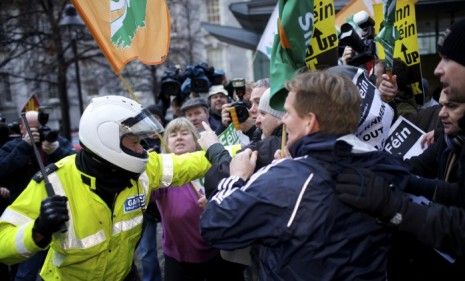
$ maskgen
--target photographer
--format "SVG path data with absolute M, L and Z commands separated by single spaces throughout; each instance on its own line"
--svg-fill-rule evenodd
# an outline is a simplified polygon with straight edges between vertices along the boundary
M 360 11 L 353 15 L 352 22 L 343 24 L 341 27 L 341 33 L 339 37 L 339 41 L 340 47 L 343 51 L 340 58 L 340 64 L 346 64 L 359 67 L 363 67 L 369 71 L 372 69 L 374 61 L 376 57 L 376 47 L 374 41 L 374 27 L 375 23 L 373 19 L 369 17 L 368 13 L 364 11 Z
M 48 119 L 47 113 L 40 113 L 36 111 L 27 111 L 26 116 L 34 138 L 31 139 L 27 133 L 25 125 L 21 123 L 20 128 L 22 137 L 13 139 L 4 144 L 0 149 L 0 186 L 4 186 L 10 190 L 9 203 L 13 202 L 25 188 L 33 176 L 39 169 L 39 165 L 34 155 L 32 144 L 36 143 L 40 151 L 41 156 L 45 166 L 49 164 L 57 161 L 73 152 L 70 142 L 65 139 L 58 136 L 56 131 L 52 131 L 45 126 Z M 35 278 L 42 263 L 45 255 L 38 255 L 31 258 L 18 266 L 17 278 Z
M 228 93 L 223 85 L 214 85 L 210 87 L 208 95 L 208 101 L 210 109 L 209 112 L 209 122 L 211 127 L 214 131 L 223 130 L 221 117 L 222 109 L 223 105 L 228 103 Z

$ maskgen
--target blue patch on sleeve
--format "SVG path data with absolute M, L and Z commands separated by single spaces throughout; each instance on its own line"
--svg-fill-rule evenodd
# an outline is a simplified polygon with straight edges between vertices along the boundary
M 124 209 L 125 213 L 138 209 L 143 207 L 145 203 L 145 194 L 142 194 L 127 198 L 125 202 L 124 203 Z

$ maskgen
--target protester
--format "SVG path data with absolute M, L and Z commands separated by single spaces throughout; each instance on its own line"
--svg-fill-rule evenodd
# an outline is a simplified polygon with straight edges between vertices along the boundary
M 153 197 L 160 211 L 163 230 L 163 250 L 165 258 L 164 271 L 164 280 L 168 281 L 185 280 L 199 281 L 210 280 L 243 280 L 241 268 L 237 265 L 225 261 L 221 258 L 218 250 L 212 248 L 204 242 L 200 235 L 199 226 L 200 216 L 206 203 L 205 193 L 201 181 L 197 180 L 174 188 L 159 189 L 154 192 Z M 164 152 L 180 155 L 201 149 L 197 144 L 198 134 L 194 126 L 186 118 L 176 118 L 169 123 L 163 136 Z
M 214 85 L 210 87 L 208 95 L 209 111 L 209 123 L 211 127 L 214 131 L 222 131 L 223 128 L 221 120 L 221 114 L 223 105 L 228 103 L 228 93 L 223 85 Z
M 204 130 L 203 125 L 202 127 L 202 122 L 206 122 L 209 123 L 209 111 L 207 102 L 203 98 L 197 97 L 196 98 L 192 98 L 185 101 L 185 102 L 181 107 L 181 111 L 184 117 L 186 117 L 196 128 L 200 132 Z
M 455 257 L 459 258 L 459 265 L 465 254 L 465 234 L 463 230 L 465 213 L 465 197 L 463 192 L 465 185 L 463 170 L 465 163 L 465 153 L 463 144 L 456 144 L 458 167 L 455 181 L 457 185 L 443 188 L 439 186 L 432 189 L 427 186 L 423 189 L 422 195 L 429 197 L 434 201 L 427 205 L 412 202 L 406 194 L 391 188 L 389 180 L 383 179 L 367 171 L 360 172 L 355 175 L 353 171 L 346 171 L 338 176 L 338 182 L 337 189 L 339 198 L 344 202 L 373 216 L 384 219 L 398 226 L 399 230 L 410 234 L 419 241 Z M 444 88 L 442 93 L 443 97 L 447 97 L 448 103 L 454 103 L 459 104 L 465 102 L 465 60 L 463 54 L 465 50 L 465 20 L 461 20 L 450 27 L 441 38 L 438 43 L 438 49 L 441 59 L 435 70 L 435 74 L 439 76 Z M 438 274 L 435 270 L 443 267 L 430 263 L 418 268 L 427 274 L 432 272 Z M 463 279 L 465 275 L 451 276 L 455 272 L 450 271 L 438 278 L 446 280 Z M 458 123 L 462 132 L 456 136 L 461 138 L 465 127 L 462 119 Z M 455 126 L 448 124 L 444 127 L 446 133 Z M 424 276 L 428 279 L 434 279 L 436 275 Z M 463 267 L 458 269 L 462 275 Z M 418 196 L 420 189 L 416 188 Z M 406 187 L 411 190 L 411 186 Z
M 249 101 L 250 107 L 248 111 L 249 115 L 248 119 L 240 124 L 240 131 L 245 134 L 249 138 L 250 142 L 258 141 L 261 137 L 261 132 L 256 126 L 256 120 L 258 113 L 258 105 L 261 97 L 266 89 L 270 87 L 269 78 L 265 78 L 255 82 L 252 86 L 250 97 Z M 223 105 L 221 119 L 224 127 L 228 127 L 231 122 L 231 118 L 230 111 L 232 103 L 227 104 Z M 220 132 L 216 131 L 217 135 Z
M 284 112 L 271 108 L 270 103 L 270 90 L 268 87 L 260 98 L 256 123 L 262 134 L 261 140 L 252 142 L 241 150 L 249 148 L 259 152 L 256 165 L 257 170 L 269 164 L 273 161 L 275 152 L 281 148 L 281 143 L 283 130 L 281 118 L 284 114 Z M 205 176 L 205 183 L 206 193 L 208 198 L 217 187 L 219 182 L 224 178 L 229 177 L 229 164 L 232 159 L 230 155 L 219 141 L 216 135 L 211 129 L 207 128 L 207 130 L 201 133 L 201 137 L 199 141 L 200 145 L 207 151 L 206 156 L 212 164 L 212 166 Z
M 349 79 L 323 72 L 316 71 L 298 75 L 286 85 L 289 93 L 284 106 L 286 112 L 283 119 L 288 135 L 287 147 L 293 158 L 281 160 L 267 166 L 253 174 L 257 153 L 249 149 L 237 155 L 232 161 L 230 167 L 230 177 L 223 180 L 218 187 L 218 191 L 209 202 L 201 219 L 202 236 L 215 247 L 226 250 L 241 248 L 252 245 L 258 258 L 260 280 L 385 280 L 386 255 L 390 236 L 375 220 L 363 214 L 355 212 L 339 202 L 335 196 L 333 176 L 345 167 L 359 168 L 369 168 L 401 184 L 407 174 L 393 158 L 361 142 L 353 134 L 359 121 L 361 99 L 357 89 Z
M 42 174 L 37 174 L 13 204 L 8 207 L 0 218 L 0 262 L 15 263 L 25 259 L 34 253 L 48 249 L 47 258 L 39 275 L 45 280 L 135 280 L 136 273 L 132 265 L 135 247 L 140 238 L 142 229 L 142 214 L 147 205 L 150 192 L 155 188 L 173 185 L 180 185 L 202 176 L 210 166 L 202 151 L 183 155 L 161 155 L 154 152 L 147 153 L 140 144 L 141 139 L 162 129 L 161 125 L 142 110 L 141 104 L 121 96 L 103 96 L 93 99 L 82 115 L 79 127 L 79 138 L 83 148 L 78 154 L 69 156 L 48 167 L 47 173 L 55 195 L 46 190 Z

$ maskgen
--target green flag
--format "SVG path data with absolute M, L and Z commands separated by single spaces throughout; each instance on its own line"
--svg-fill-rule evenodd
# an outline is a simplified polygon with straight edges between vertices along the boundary
M 282 110 L 284 102 L 287 92 L 284 87 L 284 82 L 292 78 L 297 70 L 306 66 L 305 58 L 308 45 L 312 36 L 314 23 L 313 8 L 313 0 L 278 0 L 279 13 L 278 26 L 278 33 L 275 37 L 271 57 L 270 67 L 271 97 L 270 104 L 274 109 Z
M 379 42 L 382 46 L 384 50 L 385 56 L 385 68 L 388 73 L 392 72 L 393 62 L 393 57 L 395 42 L 399 36 L 394 26 L 396 13 L 396 0 L 384 0 L 384 17 L 383 26 L 379 33 L 375 38 L 375 41 Z

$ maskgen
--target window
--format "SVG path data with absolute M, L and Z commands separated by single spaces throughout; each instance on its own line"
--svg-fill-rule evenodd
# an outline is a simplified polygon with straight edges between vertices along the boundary
M 214 49 L 212 48 L 207 50 L 207 56 L 208 64 L 216 68 L 224 69 L 223 60 L 223 53 L 221 49 Z
M 436 33 L 434 32 L 428 32 L 426 33 L 422 33 L 418 34 L 419 47 L 419 51 L 421 55 L 430 54 L 435 54 L 436 52 Z
M 220 24 L 220 15 L 219 4 L 219 0 L 207 0 L 207 18 L 210 23 Z

